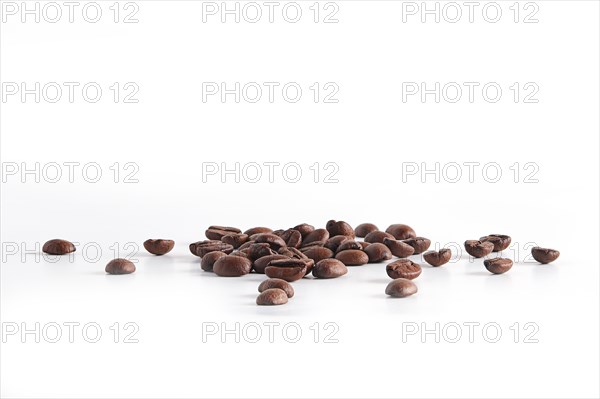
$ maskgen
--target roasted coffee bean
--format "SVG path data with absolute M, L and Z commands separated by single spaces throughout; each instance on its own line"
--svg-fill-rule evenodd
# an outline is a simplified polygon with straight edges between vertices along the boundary
M 285 230 L 281 229 L 277 229 L 279 230 L 275 230 L 271 232 L 271 233 L 276 235 L 280 237 L 281 237 L 281 236 Z
M 169 252 L 173 249 L 174 245 L 174 240 L 156 239 L 147 239 L 143 244 L 145 249 L 150 253 L 156 255 L 163 255 Z
M 308 259 L 308 258 L 304 253 L 297 249 L 292 247 L 282 247 L 277 253 L 285 255 L 291 258 L 302 259 Z
M 238 248 L 238 250 L 243 250 L 248 249 L 251 245 L 255 243 L 254 241 L 250 240 L 248 241 L 247 241 Z
M 513 262 L 511 259 L 503 258 L 496 258 L 492 259 L 488 259 L 484 260 L 484 265 L 488 271 L 494 274 L 502 274 L 508 271 L 512 268 Z
M 283 290 L 286 294 L 288 298 L 292 298 L 294 295 L 294 290 L 291 284 L 284 280 L 276 278 L 271 278 L 264 281 L 259 285 L 258 290 L 261 293 L 268 289 L 277 288 Z
M 272 249 L 276 251 L 282 247 L 285 247 L 286 245 L 285 241 L 280 237 L 274 234 L 270 233 L 263 233 L 255 236 L 254 241 L 257 243 L 267 243 Z
M 483 242 L 478 240 L 467 240 L 464 244 L 466 252 L 475 258 L 480 258 L 484 257 L 488 255 L 492 252 L 494 248 L 494 244 L 490 242 L 486 241 Z
M 370 244 L 371 246 L 371 244 L 367 242 L 362 241 L 358 243 L 361 245 L 361 246 L 363 250 L 367 248 Z
M 219 251 L 214 251 L 206 254 L 202 257 L 201 262 L 201 266 L 202 270 L 209 272 L 212 272 L 213 270 L 214 263 L 220 258 L 227 256 L 228 255 L 223 252 Z
M 248 254 L 251 260 L 254 261 L 264 256 L 273 255 L 277 253 L 272 249 L 268 243 L 254 243 L 248 247 Z
M 271 278 L 279 278 L 289 282 L 298 280 L 304 277 L 307 273 L 307 264 L 305 260 L 295 259 L 284 259 L 271 261 L 265 269 L 265 274 Z M 311 265 L 311 270 L 314 262 L 310 259 Z
M 238 256 L 250 259 L 250 257 L 248 253 L 248 250 L 244 249 L 246 250 L 235 250 L 229 255 L 234 256 Z
M 220 251 L 224 252 L 229 255 L 233 250 L 233 246 L 222 242 L 217 240 L 203 240 L 205 241 L 200 241 L 190 244 L 189 247 L 191 253 L 202 258 L 207 252 Z
M 420 254 L 426 251 L 430 247 L 431 243 L 432 242 L 428 239 L 423 237 L 414 237 L 416 238 L 412 238 L 403 240 L 404 243 L 409 245 L 413 247 L 414 249 L 414 255 Z
M 372 243 L 363 251 L 368 255 L 369 263 L 377 263 L 382 262 L 388 260 L 392 258 L 392 253 L 389 248 L 385 245 L 380 243 Z
M 329 249 L 335 253 L 340 245 L 345 241 L 351 239 L 347 236 L 339 235 L 337 236 L 331 237 L 325 242 L 324 247 L 328 248 Z
M 53 239 L 46 242 L 43 246 L 42 251 L 49 254 L 54 255 L 62 255 L 76 251 L 74 244 L 66 240 L 58 239 Z
M 243 233 L 249 236 L 251 236 L 255 234 L 266 233 L 271 233 L 272 231 L 272 229 L 265 227 L 255 227 L 248 229 Z
M 365 237 L 370 233 L 374 231 L 378 231 L 379 230 L 377 226 L 371 223 L 364 223 L 357 226 L 354 231 L 355 231 L 355 236 L 358 237 Z
M 332 258 L 334 254 L 330 249 L 324 247 L 320 247 L 314 246 L 315 247 L 310 247 L 305 251 L 302 253 L 306 256 L 311 259 L 316 263 L 324 259 Z
M 297 230 L 292 229 L 288 229 L 288 230 L 283 231 L 279 234 L 277 234 L 285 243 L 288 247 L 290 247 L 299 248 L 302 242 L 302 237 L 301 233 Z
M 347 236 L 353 238 L 355 237 L 354 229 L 347 223 L 343 221 L 329 220 L 326 225 L 326 229 L 329 233 L 331 237 L 341 235 Z
M 342 262 L 336 259 L 323 259 L 316 263 L 312 271 L 313 276 L 317 278 L 327 279 L 340 277 L 347 273 L 347 269 L 346 265 Z
M 126 259 L 121 258 L 117 258 L 112 260 L 106 265 L 105 269 L 106 273 L 115 275 L 128 274 L 135 272 L 136 270 L 135 264 Z
M 367 264 L 369 260 L 368 255 L 364 251 L 360 250 L 353 249 L 349 249 L 344 251 L 338 252 L 335 257 L 336 259 L 341 261 L 347 266 L 357 266 Z
M 417 278 L 421 273 L 422 269 L 420 265 L 408 259 L 400 259 L 390 263 L 386 267 L 386 272 L 390 278 L 395 279 L 402 278 L 411 280 Z
M 304 237 L 302 245 L 303 247 L 307 246 L 312 243 L 317 242 L 322 242 L 323 244 L 329 239 L 330 235 L 328 231 L 324 229 L 316 229 Z
M 386 230 L 386 232 L 392 235 L 395 239 L 400 240 L 404 240 L 417 237 L 415 232 L 410 226 L 403 224 L 391 224 Z
M 260 293 L 256 300 L 257 305 L 265 306 L 280 305 L 288 303 L 288 297 L 285 291 L 281 289 L 277 288 L 270 288 Z
M 234 227 L 214 226 L 210 226 L 205 232 L 206 237 L 210 240 L 221 240 L 222 237 L 228 234 L 242 233 L 240 229 Z
M 244 257 L 228 255 L 217 259 L 213 266 L 213 272 L 219 276 L 226 277 L 239 277 L 250 273 L 252 262 L 248 259 Z
M 315 230 L 314 226 L 304 223 L 293 227 L 293 229 L 298 231 L 301 233 L 303 241 L 307 235 Z
M 552 262 L 560 256 L 560 252 L 557 250 L 545 248 L 538 247 L 534 247 L 531 251 L 533 258 L 537 261 L 543 264 L 547 264 Z
M 248 241 L 249 237 L 247 234 L 239 233 L 235 233 L 233 234 L 228 234 L 222 237 L 221 240 L 223 242 L 231 245 L 235 248 L 238 248 L 246 242 Z
M 385 237 L 383 240 L 383 244 L 387 246 L 391 251 L 394 256 L 401 258 L 405 258 L 414 254 L 415 250 L 412 246 L 402 241 L 393 238 L 389 238 Z
M 507 249 L 511 242 L 511 237 L 507 235 L 491 234 L 492 235 L 485 236 L 480 238 L 480 241 L 485 242 L 483 241 L 493 242 L 494 246 L 493 252 L 499 252 Z
M 358 250 L 362 250 L 364 248 L 359 243 L 351 239 L 348 239 L 340 244 L 337 249 L 336 253 L 346 250 L 354 249 Z
M 270 262 L 274 260 L 288 259 L 291 258 L 285 255 L 276 254 L 274 255 L 270 255 L 264 256 L 255 260 L 253 263 L 253 269 L 256 273 L 263 274 L 265 273 L 265 269 L 269 263 Z
M 407 297 L 414 294 L 418 291 L 417 287 L 414 282 L 410 280 L 402 278 L 398 278 L 389 283 L 386 288 L 385 293 L 390 296 L 398 298 L 402 298 Z
M 381 231 L 374 231 L 370 233 L 369 233 L 365 236 L 364 241 L 370 243 L 383 243 L 384 238 L 395 239 L 393 238 L 395 237 L 388 233 Z
M 452 254 L 450 249 L 445 249 L 445 248 L 438 251 L 430 251 L 423 253 L 423 257 L 426 262 L 435 267 L 441 266 L 447 263 L 451 258 Z

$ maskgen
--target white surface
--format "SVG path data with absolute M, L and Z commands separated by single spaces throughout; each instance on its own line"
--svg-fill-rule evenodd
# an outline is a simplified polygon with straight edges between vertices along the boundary
M 513 24 L 508 16 L 499 23 L 402 23 L 401 2 L 340 2 L 339 24 L 287 23 L 202 23 L 201 2 L 139 2 L 139 24 L 86 23 L 26 24 L 9 21 L 1 26 L 1 81 L 6 82 L 99 82 L 106 88 L 114 82 L 137 82 L 139 104 L 112 104 L 108 92 L 100 103 L 1 103 L 2 162 L 98 162 L 104 178 L 94 185 L 77 176 L 74 183 L 21 182 L 12 175 L 2 186 L 2 243 L 34 246 L 54 237 L 80 242 L 77 254 L 54 263 L 34 255 L 4 255 L 1 270 L 1 323 L 98 323 L 104 329 L 101 341 L 92 345 L 76 335 L 74 344 L 64 338 L 55 344 L 8 336 L 1 349 L 1 393 L 3 397 L 282 397 L 286 396 L 419 397 L 598 397 L 599 278 L 598 265 L 598 87 L 599 11 L 597 2 L 539 1 L 539 24 Z M 186 245 L 203 237 L 204 229 L 211 224 L 287 228 L 305 221 L 322 228 L 331 217 L 354 225 L 370 221 L 383 228 L 392 223 L 406 223 L 441 246 L 492 233 L 510 234 L 520 251 L 512 271 L 492 277 L 480 262 L 467 259 L 435 269 L 426 266 L 416 282 L 420 293 L 400 301 L 383 295 L 388 279 L 382 264 L 353 267 L 344 278 L 326 281 L 303 280 L 294 284 L 296 294 L 285 307 L 263 308 L 254 304 L 261 275 L 224 279 L 202 271 Z M 339 104 L 313 104 L 307 91 L 299 103 L 202 103 L 202 82 L 297 82 L 306 88 L 314 82 L 337 82 Z M 508 89 L 499 103 L 402 103 L 402 82 L 498 82 L 504 89 L 514 82 L 536 82 L 540 88 L 537 104 L 513 103 Z M 299 183 L 291 184 L 279 177 L 272 183 L 201 181 L 202 162 L 274 162 L 299 162 L 305 174 Z M 202 323 L 297 322 L 303 329 L 302 339 L 294 345 L 276 334 L 274 343 L 222 342 L 217 338 L 202 342 Z M 504 172 L 501 181 L 492 185 L 479 176 L 472 182 L 402 181 L 402 163 L 497 162 Z M 504 331 L 499 343 L 487 343 L 480 334 L 455 344 L 414 337 L 402 342 L 402 323 L 498 323 Z M 116 242 L 125 256 L 128 241 L 139 245 L 137 273 L 126 276 L 107 276 L 102 272 Z M 561 250 L 561 258 L 546 267 L 524 261 L 528 242 Z M 309 165 L 334 161 L 339 167 L 338 184 L 313 183 Z M 145 254 L 141 244 L 146 238 L 175 238 L 176 250 L 162 258 Z M 140 167 L 135 184 L 112 183 L 110 164 L 134 162 Z M 113 343 L 110 326 L 117 322 L 138 324 L 137 343 Z M 537 163 L 539 183 L 513 183 L 511 164 Z M 338 343 L 313 343 L 313 323 L 336 323 Z M 513 342 L 512 324 L 536 323 L 538 343 Z M 81 251 L 84 245 L 102 248 L 100 259 Z

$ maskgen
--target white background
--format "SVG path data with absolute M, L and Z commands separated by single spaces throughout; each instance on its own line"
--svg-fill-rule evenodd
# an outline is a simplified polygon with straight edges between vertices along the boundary
M 274 22 L 220 22 L 218 14 L 203 22 L 202 1 L 138 1 L 137 24 L 113 23 L 112 1 L 100 3 L 104 14 L 98 23 L 87 23 L 76 11 L 75 22 L 39 23 L 9 15 L 1 27 L 0 79 L 3 83 L 96 82 L 105 89 L 98 103 L 87 103 L 77 90 L 73 104 L 64 98 L 56 104 L 12 95 L 1 102 L 2 214 L 1 319 L 5 330 L 10 323 L 99 323 L 104 333 L 98 344 L 87 343 L 77 329 L 73 344 L 64 335 L 59 343 L 35 342 L 35 336 L 4 335 L 1 350 L 1 396 L 15 397 L 599 397 L 598 151 L 599 67 L 599 7 L 596 1 L 536 1 L 538 23 L 524 23 L 523 1 L 519 23 L 513 21 L 512 1 L 499 3 L 503 13 L 498 23 L 487 23 L 478 7 L 470 24 L 466 14 L 456 23 L 403 15 L 402 1 L 338 1 L 337 23 L 314 23 L 311 2 L 300 2 L 304 14 L 298 23 L 286 23 L 277 8 Z M 417 295 L 403 300 L 386 298 L 384 263 L 355 267 L 339 280 L 294 282 L 296 294 L 286 306 L 266 308 L 254 305 L 261 274 L 228 279 L 202 272 L 186 245 L 202 238 L 210 224 L 288 228 L 304 221 L 323 228 L 328 219 L 375 223 L 384 230 L 390 223 L 407 223 L 440 246 L 493 233 L 511 234 L 514 245 L 502 255 L 516 260 L 510 273 L 492 277 L 479 261 L 463 257 L 438 269 L 424 266 Z M 278 95 L 273 102 L 202 100 L 202 82 L 297 82 L 304 89 L 300 102 L 288 103 Z M 457 104 L 414 96 L 402 102 L 403 82 L 459 82 L 498 83 L 504 90 L 498 103 L 485 102 L 478 90 L 473 104 L 464 96 Z M 202 176 L 202 163 L 297 162 L 304 172 L 298 183 L 287 183 L 278 168 L 273 183 L 265 176 L 257 183 Z M 259 344 L 216 335 L 202 341 L 202 323 L 226 323 L 231 328 L 237 323 L 299 323 L 303 338 L 289 344 L 277 328 L 273 344 L 264 335 Z M 104 174 L 98 183 L 88 183 L 77 168 L 72 184 L 65 175 L 57 184 L 27 175 L 5 173 L 13 164 L 34 168 L 35 163 L 98 162 Z M 480 162 L 471 183 L 465 173 L 457 184 L 431 175 L 402 176 L 409 162 L 433 168 L 436 164 Z M 458 344 L 432 335 L 402 337 L 403 326 L 425 323 L 431 329 L 437 324 L 480 322 L 471 344 L 466 326 Z M 81 243 L 74 256 L 56 260 L 25 252 L 55 237 Z M 103 268 L 120 247 L 119 256 L 128 255 L 127 242 L 138 245 L 136 274 L 107 277 Z M 552 265 L 540 265 L 526 257 L 531 243 L 560 250 L 562 256 Z M 114 103 L 109 88 L 114 82 L 138 84 L 137 103 Z M 309 87 L 315 82 L 338 84 L 337 103 L 314 103 Z M 140 244 L 148 238 L 176 239 L 176 248 L 164 257 L 149 256 Z M 137 343 L 114 343 L 111 324 L 137 323 Z M 536 83 L 538 103 L 513 102 L 512 83 Z M 337 183 L 314 182 L 311 164 L 337 163 Z M 480 330 L 485 323 L 498 323 L 503 333 L 498 343 L 488 343 Z M 496 161 L 503 173 L 496 184 L 485 180 L 481 166 Z M 124 183 L 123 165 L 131 161 L 138 166 L 137 183 Z M 337 324 L 336 343 L 324 343 L 324 323 Z M 536 183 L 525 183 L 524 164 L 537 164 Z M 525 343 L 525 322 L 537 325 L 536 343 Z M 122 169 L 116 184 L 111 166 L 117 161 Z M 316 344 L 312 327 L 317 321 L 322 329 Z M 517 161 L 522 169 L 516 183 L 512 165 Z M 516 344 L 513 323 L 521 323 Z

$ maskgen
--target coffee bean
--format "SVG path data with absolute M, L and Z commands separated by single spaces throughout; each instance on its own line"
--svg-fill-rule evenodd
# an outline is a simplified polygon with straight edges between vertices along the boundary
M 326 225 L 326 230 L 329 232 L 330 236 L 334 236 L 341 235 L 347 236 L 353 238 L 355 237 L 354 229 L 347 223 L 342 221 L 329 220 Z
M 284 259 L 271 261 L 265 269 L 265 274 L 271 278 L 279 278 L 289 282 L 298 280 L 304 277 L 307 273 L 308 265 L 307 261 L 298 259 Z M 311 265 L 311 270 L 314 262 L 310 259 Z
M 249 236 L 251 236 L 255 234 L 266 233 L 271 233 L 272 231 L 272 229 L 265 227 L 255 227 L 248 229 L 243 233 Z
M 418 292 L 417 286 L 410 280 L 402 278 L 398 278 L 389 283 L 386 288 L 385 293 L 390 296 L 398 298 L 402 298 L 407 297 L 414 294 Z
M 340 245 L 345 241 L 351 239 L 347 236 L 342 235 L 338 235 L 338 236 L 331 237 L 325 242 L 324 247 L 329 249 L 335 253 Z
M 364 251 L 360 250 L 353 249 L 349 249 L 344 251 L 338 252 L 335 257 L 337 259 L 344 263 L 347 266 L 357 266 L 367 264 L 369 260 L 368 255 Z
M 221 251 L 229 255 L 233 250 L 233 246 L 222 242 L 217 240 L 203 240 L 205 241 L 200 241 L 190 244 L 189 247 L 191 253 L 197 256 L 202 257 L 207 253 L 215 251 Z
M 314 246 L 316 247 L 309 247 L 305 252 L 304 250 L 304 255 L 311 259 L 316 263 L 324 259 L 332 258 L 334 255 L 333 251 L 327 248 L 323 247 L 318 247 Z
M 481 242 L 487 241 L 493 243 L 494 247 L 493 252 L 499 252 L 507 249 L 511 242 L 511 237 L 507 235 L 493 234 L 479 238 Z
M 488 241 L 483 242 L 478 240 L 467 240 L 464 244 L 466 252 L 475 258 L 480 258 L 484 257 L 488 255 L 492 252 L 494 248 L 494 244 Z
M 420 265 L 408 259 L 400 259 L 388 264 L 386 267 L 386 271 L 389 277 L 393 279 L 403 278 L 411 280 L 417 278 L 421 273 L 422 269 Z
M 423 253 L 423 257 L 426 262 L 435 267 L 441 266 L 447 263 L 451 258 L 452 254 L 450 249 L 442 249 L 438 251 L 430 251 Z
M 513 262 L 511 259 L 503 258 L 496 258 L 492 259 L 488 259 L 484 260 L 484 265 L 488 271 L 494 274 L 502 274 L 508 271 L 512 268 Z
M 303 240 L 302 247 L 308 246 L 308 244 L 315 242 L 322 242 L 323 244 L 328 240 L 330 236 L 329 232 L 325 229 L 317 229 L 313 231 L 306 235 Z
M 394 239 L 394 236 L 388 233 L 381 231 L 374 231 L 369 233 L 365 236 L 364 241 L 370 243 L 383 243 L 384 238 Z
M 314 226 L 304 223 L 293 227 L 293 229 L 298 231 L 301 233 L 302 237 L 303 241 L 307 235 L 315 230 Z
M 266 290 L 259 294 L 256 300 L 257 305 L 267 306 L 278 305 L 286 304 L 288 301 L 288 297 L 285 291 L 278 288 L 271 288 Z
M 274 234 L 270 233 L 263 233 L 255 236 L 254 241 L 257 243 L 267 243 L 272 249 L 276 251 L 282 247 L 285 247 L 286 245 L 285 241 L 280 237 Z
M 237 233 L 241 233 L 240 229 L 234 227 L 214 226 L 210 226 L 205 232 L 205 236 L 210 240 L 221 240 L 222 237 L 228 234 Z
M 145 249 L 152 254 L 157 255 L 163 255 L 169 252 L 173 249 L 174 245 L 174 240 L 156 239 L 147 239 L 143 244 Z
M 394 238 L 389 238 L 385 237 L 383 240 L 383 244 L 387 246 L 391 251 L 394 256 L 401 258 L 405 258 L 414 254 L 415 250 L 412 246 L 402 241 L 398 240 Z
M 264 256 L 273 255 L 277 252 L 273 250 L 268 243 L 254 243 L 247 248 L 249 257 L 253 261 Z
M 223 252 L 219 251 L 214 251 L 206 254 L 202 257 L 201 262 L 201 269 L 208 272 L 212 272 L 213 270 L 214 263 L 219 259 L 228 255 Z
M 404 243 L 409 245 L 413 247 L 414 249 L 414 255 L 420 254 L 424 252 L 430 247 L 431 243 L 432 242 L 428 239 L 423 237 L 414 237 L 416 238 L 412 238 L 403 240 Z
M 392 258 L 392 253 L 389 248 L 385 245 L 381 243 L 372 243 L 363 251 L 368 255 L 369 263 L 377 263 L 382 262 L 388 260 Z
M 354 231 L 355 231 L 355 236 L 358 237 L 365 237 L 370 233 L 374 231 L 378 231 L 379 230 L 377 226 L 371 223 L 364 223 L 357 226 Z
M 53 239 L 46 242 L 43 246 L 42 251 L 49 254 L 54 255 L 62 255 L 76 251 L 74 244 L 66 240 L 58 239 Z
M 249 252 L 248 254 L 249 250 L 247 249 L 243 249 L 245 250 L 235 250 L 229 255 L 234 256 L 240 256 L 245 258 L 250 259 Z
M 248 241 L 249 237 L 247 234 L 239 233 L 234 233 L 232 234 L 228 234 L 223 236 L 221 239 L 222 242 L 232 245 L 234 248 L 238 248 L 246 242 Z
M 359 243 L 361 246 L 363 250 L 367 248 L 367 247 L 372 244 L 367 242 L 361 241 Z
M 560 252 L 556 250 L 552 249 L 538 247 L 534 247 L 531 251 L 532 257 L 537 261 L 543 264 L 547 264 L 552 262 L 560 256 Z
M 213 266 L 213 272 L 219 276 L 226 277 L 239 277 L 250 273 L 252 262 L 248 259 L 244 257 L 228 255 L 217 259 Z
M 392 235 L 395 239 L 400 240 L 404 240 L 417 237 L 415 232 L 410 226 L 403 224 L 391 224 L 386 230 L 386 232 Z
M 288 229 L 288 230 L 283 231 L 279 234 L 277 234 L 285 243 L 288 247 L 290 247 L 299 248 L 302 242 L 302 237 L 301 233 L 297 230 L 292 229 Z
M 294 295 L 294 290 L 291 284 L 284 280 L 276 278 L 271 278 L 264 281 L 259 285 L 258 290 L 261 293 L 268 289 L 277 288 L 283 290 L 286 294 L 288 298 L 292 298 Z
M 251 245 L 255 243 L 253 240 L 248 240 L 237 249 L 239 250 L 243 250 L 248 249 Z
M 336 253 L 346 250 L 354 249 L 358 250 L 362 250 L 362 246 L 357 242 L 351 239 L 348 239 L 340 244 L 337 249 Z
M 339 260 L 335 259 L 324 259 L 318 262 L 317 262 L 313 269 L 312 273 L 314 277 L 319 278 L 325 279 L 336 278 L 345 275 L 347 272 L 347 268 L 345 264 Z
M 276 254 L 274 255 L 270 255 L 264 256 L 255 260 L 253 263 L 253 269 L 256 273 L 263 274 L 265 273 L 265 269 L 269 263 L 273 260 L 289 259 L 291 257 L 284 255 Z
M 282 247 L 277 253 L 285 255 L 291 258 L 300 259 L 308 259 L 308 258 L 304 253 L 297 249 L 292 247 Z
M 129 274 L 135 272 L 136 270 L 135 264 L 126 259 L 121 258 L 117 258 L 112 260 L 106 265 L 105 269 L 106 273 L 116 275 Z

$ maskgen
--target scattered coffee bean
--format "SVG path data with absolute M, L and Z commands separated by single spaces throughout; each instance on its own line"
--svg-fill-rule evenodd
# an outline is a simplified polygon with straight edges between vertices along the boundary
M 254 261 L 264 256 L 277 254 L 278 253 L 271 248 L 268 243 L 254 243 L 248 247 L 248 254 L 251 260 Z
M 307 235 L 315 230 L 314 226 L 304 223 L 293 227 L 293 229 L 299 231 L 301 234 L 303 241 Z
M 322 245 L 328 240 L 330 236 L 329 232 L 325 229 L 317 229 L 306 235 L 306 236 L 303 240 L 302 247 L 308 246 L 308 244 L 316 242 L 320 243 L 324 243 Z
M 193 243 L 189 245 L 190 252 L 195 255 L 201 257 L 210 252 L 217 251 L 221 251 L 229 255 L 233 250 L 233 246 L 222 242 L 217 240 L 205 240 Z
M 335 236 L 340 235 L 347 236 L 353 239 L 355 235 L 354 230 L 347 222 L 341 221 L 329 220 L 326 225 L 326 230 L 329 232 L 330 236 Z
M 285 241 L 280 237 L 272 233 L 263 233 L 255 236 L 254 241 L 257 243 L 265 243 L 269 244 L 270 248 L 276 251 L 282 247 L 286 247 Z
M 201 262 L 201 269 L 208 272 L 212 272 L 213 270 L 214 263 L 219 259 L 228 255 L 223 252 L 219 251 L 214 251 L 206 254 L 202 257 Z
M 288 297 L 285 291 L 281 289 L 277 288 L 271 288 L 264 291 L 259 294 L 256 300 L 257 305 L 267 306 L 278 305 L 286 304 L 288 301 Z
M 423 253 L 423 257 L 426 262 L 435 267 L 441 266 L 447 263 L 451 258 L 452 254 L 450 249 L 445 248 L 438 251 L 430 251 Z
M 310 247 L 305 251 L 303 252 L 305 256 L 306 256 L 311 259 L 316 263 L 324 259 L 332 258 L 334 255 L 333 250 L 332 252 L 329 248 L 313 246 L 315 247 Z
M 289 229 L 284 231 L 283 230 L 280 234 L 276 234 L 285 242 L 285 244 L 289 247 L 299 248 L 302 242 L 302 237 L 301 233 L 297 230 L 293 229 Z
M 313 276 L 317 278 L 326 279 L 336 278 L 345 275 L 347 272 L 347 268 L 345 264 L 339 260 L 335 259 L 324 259 L 316 263 L 312 271 Z
M 266 233 L 271 233 L 272 231 L 272 229 L 265 227 L 255 227 L 248 229 L 243 233 L 249 236 L 251 236 L 255 234 Z
M 371 223 L 364 223 L 357 226 L 354 231 L 355 231 L 355 236 L 358 237 L 362 238 L 374 231 L 378 231 L 379 230 L 377 226 Z
M 537 261 L 543 264 L 547 264 L 552 262 L 560 256 L 560 252 L 556 250 L 552 249 L 538 247 L 534 247 L 531 251 L 532 257 Z
M 513 261 L 511 259 L 503 258 L 496 258 L 492 259 L 488 259 L 484 260 L 484 265 L 488 271 L 494 274 L 502 274 L 510 270 L 513 265 Z
M 226 277 L 239 277 L 250 273 L 252 262 L 248 259 L 244 257 L 239 256 L 227 255 L 216 260 L 213 266 L 213 272 L 219 276 Z
M 300 259 L 308 259 L 308 258 L 304 253 L 297 249 L 292 247 L 282 247 L 277 253 L 285 255 L 291 258 Z
M 370 243 L 383 243 L 384 238 L 394 239 L 394 236 L 388 233 L 381 231 L 374 231 L 369 233 L 365 236 L 364 241 Z
M 46 242 L 43 246 L 42 251 L 49 254 L 54 255 L 62 255 L 76 251 L 74 244 L 66 240 L 58 239 L 53 239 Z
M 342 235 L 338 235 L 338 236 L 331 237 L 325 242 L 324 247 L 329 249 L 335 253 L 340 245 L 345 241 L 351 239 L 347 236 Z
M 369 259 L 368 255 L 364 251 L 360 250 L 352 249 L 339 252 L 335 255 L 335 259 L 339 260 L 347 266 L 358 266 L 363 265 L 368 263 Z
M 391 224 L 386 230 L 386 232 L 392 235 L 395 239 L 400 240 L 404 240 L 417 237 L 415 232 L 410 226 L 403 224 Z
M 363 251 L 368 255 L 369 263 L 377 263 L 382 262 L 388 260 L 392 258 L 392 253 L 389 248 L 385 245 L 381 243 L 372 243 Z
M 265 269 L 265 274 L 271 278 L 279 278 L 289 282 L 293 282 L 302 278 L 307 274 L 308 267 L 308 263 L 306 260 L 296 259 L 284 259 L 280 260 L 272 260 Z M 314 261 L 310 260 L 310 269 L 314 265 Z
M 418 292 L 417 286 L 410 280 L 402 278 L 398 278 L 389 283 L 386 288 L 385 293 L 390 296 L 398 298 L 402 298 L 407 297 L 414 294 Z
M 174 240 L 156 239 L 147 239 L 143 244 L 145 249 L 150 253 L 156 255 L 163 255 L 169 252 L 173 249 L 174 245 Z
M 253 269 L 256 273 L 263 274 L 265 273 L 265 269 L 271 261 L 276 260 L 287 259 L 291 258 L 289 256 L 278 254 L 274 254 L 276 255 L 270 255 L 264 256 L 255 260 L 253 263 Z
M 243 250 L 248 249 L 251 245 L 255 243 L 254 241 L 250 240 L 247 241 L 239 247 L 238 246 L 238 250 Z
M 227 244 L 229 244 L 233 246 L 233 248 L 238 248 L 246 242 L 248 241 L 249 237 L 247 234 L 239 233 L 232 233 L 234 234 L 230 234 L 224 235 L 221 239 L 221 241 Z
M 464 244 L 466 252 L 475 258 L 480 258 L 484 257 L 488 255 L 492 252 L 494 248 L 494 244 L 488 241 L 483 242 L 478 240 L 467 240 Z
M 205 236 L 210 240 L 221 240 L 222 237 L 228 234 L 237 233 L 241 233 L 240 229 L 234 227 L 214 226 L 210 226 L 205 232 Z
M 485 241 L 493 243 L 494 247 L 493 252 L 499 252 L 507 249 L 511 242 L 511 237 L 507 235 L 491 234 L 492 235 L 485 236 L 480 238 L 480 241 L 485 242 Z
M 385 237 L 383 240 L 383 244 L 387 246 L 391 251 L 394 256 L 401 258 L 405 258 L 414 254 L 415 250 L 412 246 L 402 241 L 398 240 L 394 238 L 389 238 Z
M 367 247 L 372 244 L 367 242 L 361 241 L 359 243 L 361 246 L 363 250 L 367 248 Z
M 414 255 L 420 254 L 426 251 L 430 247 L 431 243 L 432 242 L 428 239 L 423 237 L 414 237 L 416 238 L 412 238 L 403 240 L 404 243 L 409 245 L 413 247 L 414 249 Z
M 286 294 L 288 298 L 292 298 L 294 295 L 294 290 L 291 284 L 284 280 L 275 278 L 271 278 L 264 281 L 259 285 L 258 290 L 261 293 L 268 289 L 277 288 L 283 290 Z
M 106 273 L 116 275 L 129 274 L 135 272 L 136 270 L 135 264 L 126 259 L 121 258 L 117 258 L 112 260 L 106 265 L 105 269 Z
M 351 239 L 342 242 L 338 247 L 336 253 L 346 250 L 354 249 L 359 250 L 363 250 L 362 245 L 361 245 L 357 242 Z
M 417 278 L 421 274 L 422 270 L 420 265 L 408 259 L 403 258 L 388 264 L 386 267 L 386 271 L 389 277 L 393 279 L 403 278 L 411 280 Z

